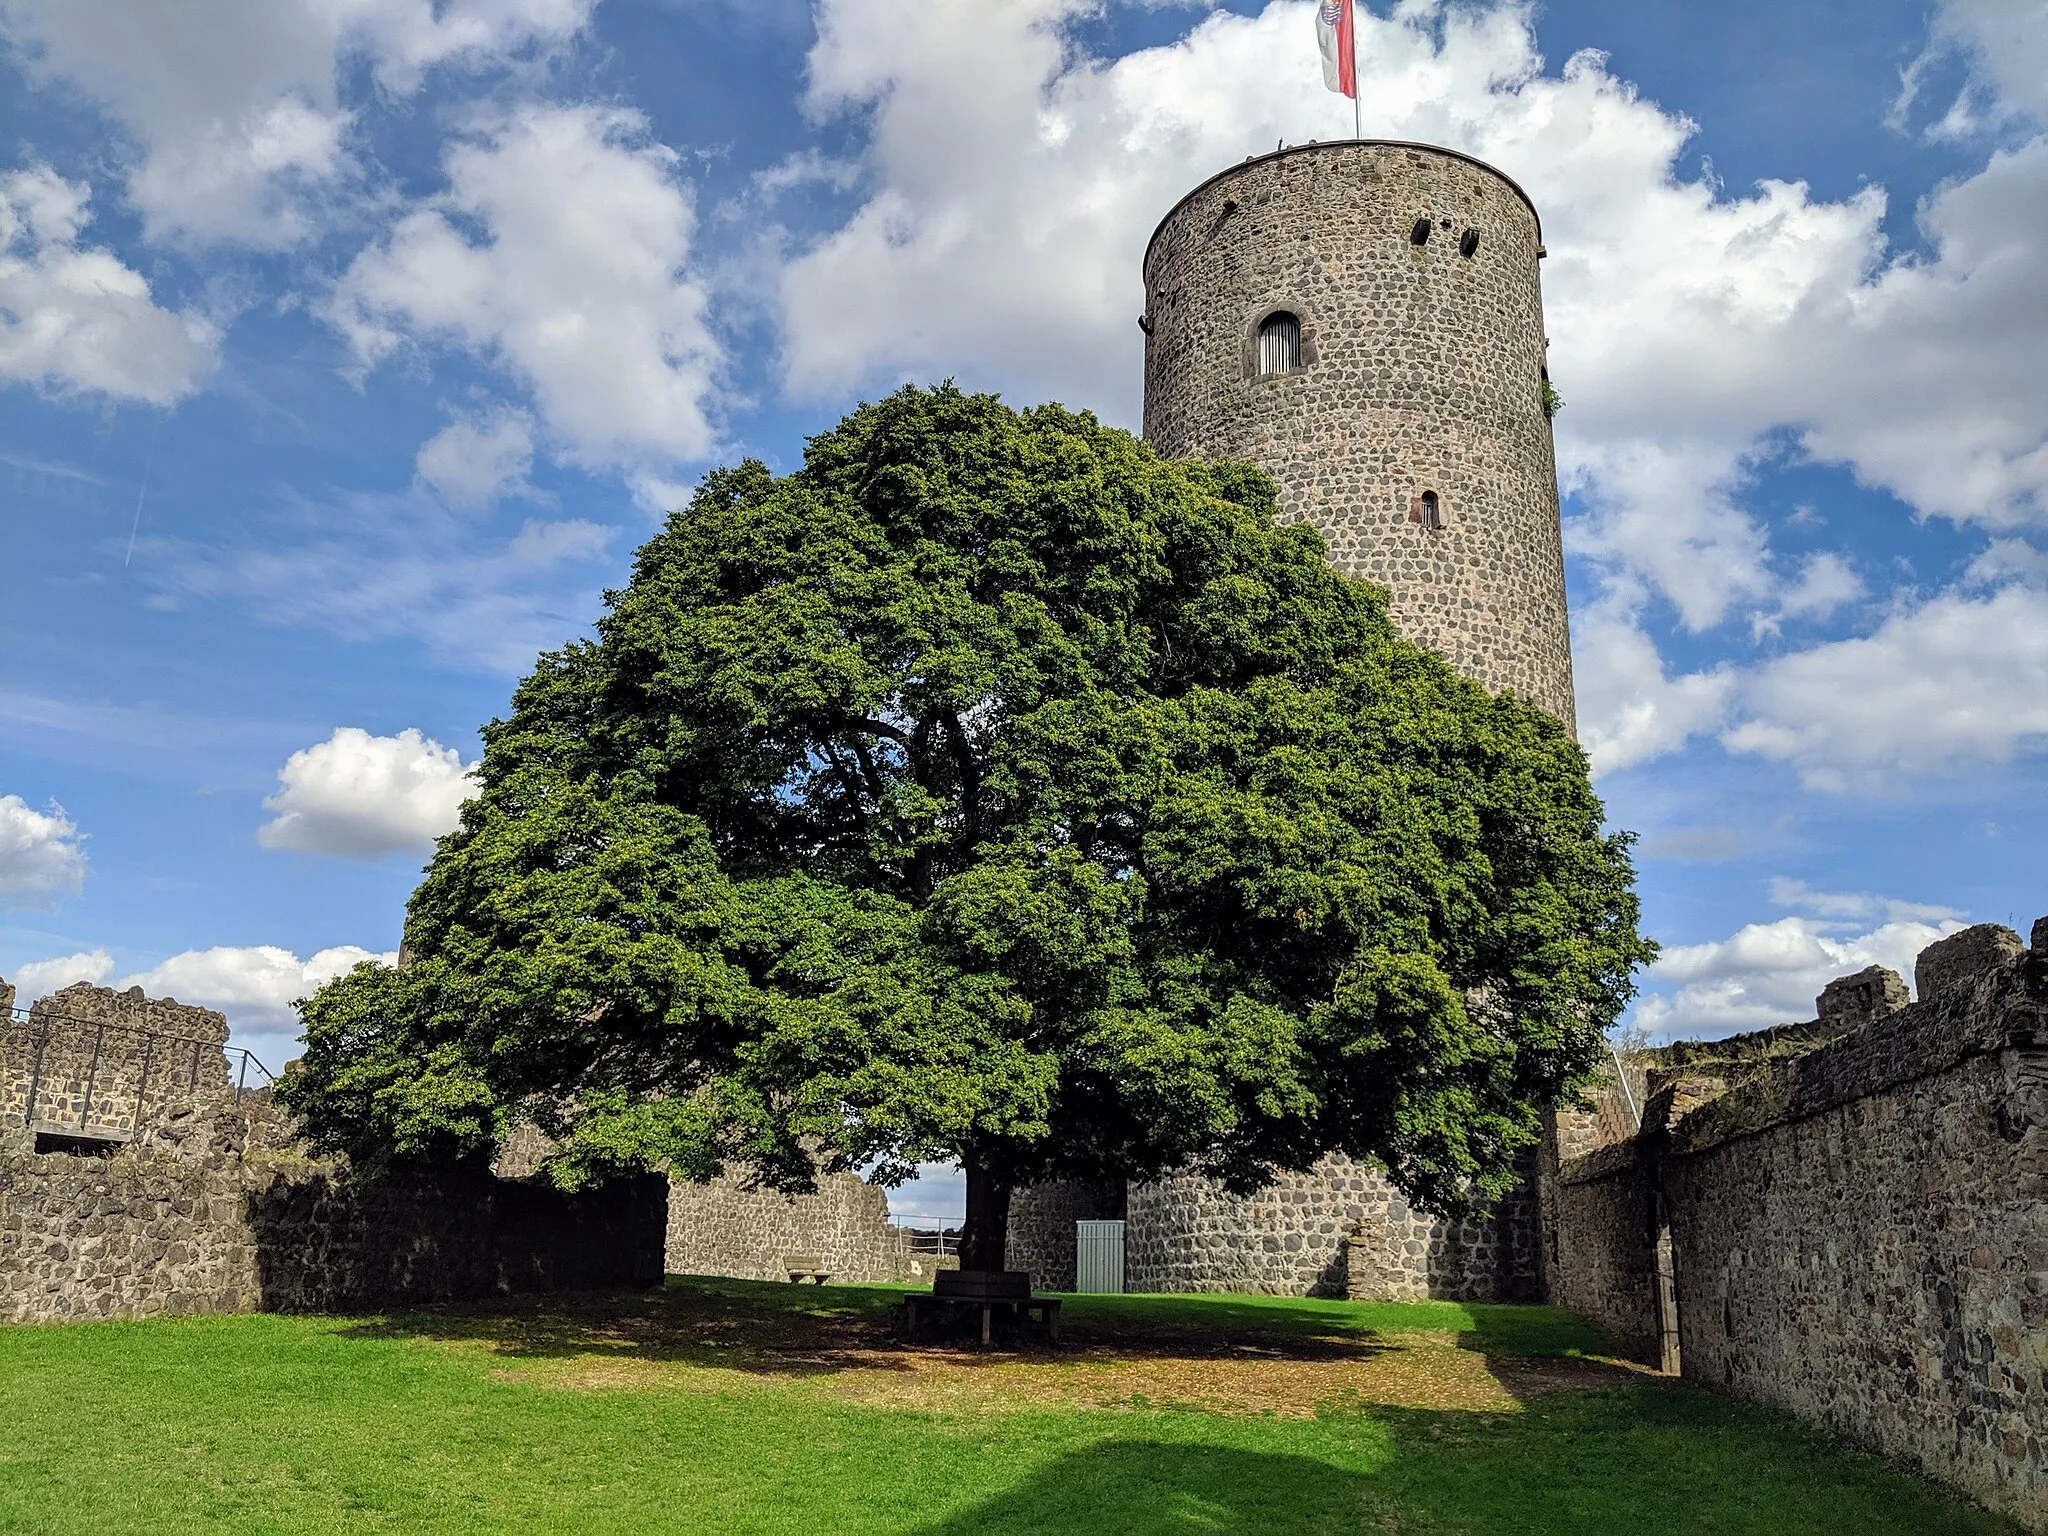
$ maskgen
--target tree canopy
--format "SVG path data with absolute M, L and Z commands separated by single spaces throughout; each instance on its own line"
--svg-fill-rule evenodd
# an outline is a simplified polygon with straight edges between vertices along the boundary
M 1585 1083 L 1652 947 L 1638 936 L 1627 836 L 1606 834 L 1582 753 L 1558 722 L 1520 697 L 1494 696 L 1392 631 L 1383 590 L 1333 571 L 1312 528 L 1278 525 L 1272 483 L 1250 465 L 1164 461 L 1134 437 L 1052 404 L 1020 412 L 948 386 L 897 392 L 810 441 L 802 469 L 779 478 L 755 461 L 715 472 L 644 548 L 589 640 L 544 655 L 486 736 L 480 786 L 410 900 L 400 967 L 360 966 L 306 1002 L 307 1052 L 283 1092 L 319 1143 L 359 1158 L 482 1152 L 524 1116 L 568 1142 L 552 1168 L 570 1182 L 648 1165 L 699 1177 L 739 1164 L 784 1189 L 848 1168 L 891 1182 L 922 1162 L 958 1160 L 969 1173 L 968 1265 L 1000 1268 L 1009 1191 L 1038 1180 L 1206 1172 L 1243 1191 L 1333 1150 L 1376 1160 L 1424 1207 L 1459 1211 L 1508 1189 L 1544 1106 Z

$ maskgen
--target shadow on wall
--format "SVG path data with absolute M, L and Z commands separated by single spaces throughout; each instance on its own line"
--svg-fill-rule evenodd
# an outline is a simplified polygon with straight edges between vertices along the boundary
M 1259 1536 L 1278 1530 L 1348 1529 L 1368 1508 L 1368 1477 L 1309 1457 L 1257 1453 L 1206 1445 L 1119 1441 L 1099 1444 L 1061 1458 L 1022 1484 L 941 1523 L 921 1528 L 914 1536 L 1033 1536 L 1050 1530 L 1115 1531 L 1124 1535 Z
M 499 1179 L 485 1167 L 459 1163 L 398 1170 L 371 1184 L 322 1173 L 276 1178 L 243 1196 L 262 1310 L 289 1312 L 344 1310 L 661 1283 L 667 1185 L 657 1175 L 629 1178 L 573 1195 L 542 1185 Z

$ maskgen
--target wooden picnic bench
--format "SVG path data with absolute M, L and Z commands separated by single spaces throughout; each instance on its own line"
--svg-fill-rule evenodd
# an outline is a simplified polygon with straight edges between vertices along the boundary
M 783 1267 L 791 1284 L 799 1284 L 807 1280 L 819 1285 L 826 1283 L 832 1272 L 826 1268 L 822 1255 L 786 1255 L 783 1260 Z
M 903 1302 L 903 1328 L 907 1339 L 916 1340 L 923 1325 L 935 1319 L 978 1314 L 978 1331 L 981 1344 L 990 1344 L 998 1317 L 1020 1329 L 1033 1321 L 1044 1328 L 1049 1342 L 1058 1343 L 1061 1299 L 1032 1295 L 1028 1272 L 939 1270 L 935 1275 L 932 1293 L 913 1293 Z

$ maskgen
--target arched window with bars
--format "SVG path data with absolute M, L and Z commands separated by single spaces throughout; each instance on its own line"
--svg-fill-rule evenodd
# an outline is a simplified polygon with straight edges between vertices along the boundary
M 1291 312 L 1279 311 L 1266 317 L 1260 324 L 1257 335 L 1257 372 L 1260 377 L 1298 372 L 1301 366 L 1301 331 L 1299 318 Z

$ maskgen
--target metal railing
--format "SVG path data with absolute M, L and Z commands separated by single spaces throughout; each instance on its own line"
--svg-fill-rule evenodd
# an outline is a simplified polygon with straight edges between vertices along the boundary
M 892 1220 L 891 1224 L 897 1232 L 900 1252 L 941 1256 L 958 1255 L 962 1231 L 956 1227 L 943 1227 L 937 1228 L 912 1226 L 901 1220 Z
M 202 1063 L 207 1051 L 219 1052 L 238 1106 L 248 1093 L 263 1091 L 277 1083 L 276 1075 L 249 1050 L 218 1042 L 135 1026 L 80 1018 L 19 1007 L 8 1008 L 9 1022 L 27 1025 L 35 1046 L 23 1112 L 28 1124 L 55 1124 L 35 1121 L 48 1048 L 60 1025 L 91 1032 L 90 1060 L 80 1101 L 78 1127 L 82 1132 L 89 1128 L 108 1033 L 143 1039 L 141 1068 L 133 1095 L 137 1129 L 161 1046 L 164 1059 L 160 1066 L 174 1073 L 184 1067 L 186 1096 L 197 1096 Z M 253 1067 L 263 1080 L 252 1088 L 248 1080 Z M 117 1104 L 125 1094 L 108 1093 Z M 189 1064 L 184 1060 L 189 1046 Z

